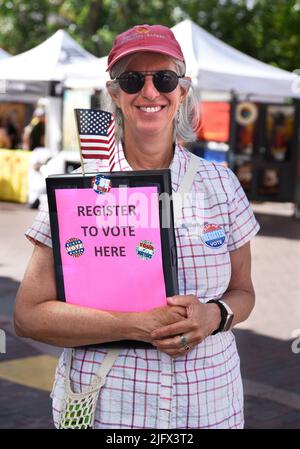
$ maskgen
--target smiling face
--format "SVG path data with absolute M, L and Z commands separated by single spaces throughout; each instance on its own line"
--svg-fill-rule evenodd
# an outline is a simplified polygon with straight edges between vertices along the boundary
M 116 94 L 110 92 L 115 103 L 122 110 L 124 123 L 125 139 L 127 134 L 133 136 L 137 139 L 142 139 L 148 136 L 159 136 L 164 137 L 173 135 L 173 125 L 177 110 L 188 92 L 178 84 L 175 90 L 169 93 L 160 93 L 155 87 L 152 80 L 152 76 L 146 76 L 144 85 L 140 91 L 135 94 L 129 94 L 125 92 L 119 87 Z M 136 54 L 130 61 L 125 71 L 155 72 L 161 70 L 172 70 L 176 72 L 176 67 L 173 61 L 165 56 L 153 53 Z

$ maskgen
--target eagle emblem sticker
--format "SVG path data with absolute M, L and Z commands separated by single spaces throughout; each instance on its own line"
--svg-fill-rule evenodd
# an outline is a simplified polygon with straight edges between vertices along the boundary
M 226 236 L 224 231 L 222 227 L 220 225 L 212 223 L 205 223 L 202 230 L 201 239 L 203 243 L 207 246 L 211 248 L 220 248 L 224 244 Z

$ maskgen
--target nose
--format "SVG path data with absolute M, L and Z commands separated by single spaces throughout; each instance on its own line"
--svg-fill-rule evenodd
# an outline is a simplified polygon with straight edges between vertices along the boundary
M 160 96 L 160 94 L 158 90 L 155 87 L 153 83 L 153 76 L 151 75 L 146 75 L 145 78 L 145 82 L 143 87 L 141 93 L 143 97 L 148 99 L 149 100 L 153 100 L 159 96 Z

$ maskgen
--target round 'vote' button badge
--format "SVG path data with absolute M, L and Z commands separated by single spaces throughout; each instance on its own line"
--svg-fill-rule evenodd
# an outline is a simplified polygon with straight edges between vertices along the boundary
M 151 260 L 155 253 L 155 249 L 153 244 L 152 243 L 152 242 L 146 240 L 142 240 L 136 247 L 136 253 L 138 257 L 144 260 Z
M 96 176 L 92 178 L 92 186 L 94 191 L 99 194 L 104 194 L 110 191 L 110 190 L 112 186 L 111 180 L 105 176 L 101 175 L 96 175 Z
M 68 254 L 69 255 L 73 257 L 78 257 L 82 255 L 84 251 L 83 241 L 78 238 L 70 238 L 70 240 L 69 238 L 65 244 L 65 247 Z
M 224 244 L 226 236 L 224 231 L 222 227 L 220 225 L 212 223 L 205 223 L 202 230 L 201 239 L 203 243 L 207 246 L 211 248 L 216 248 L 214 249 L 220 248 Z

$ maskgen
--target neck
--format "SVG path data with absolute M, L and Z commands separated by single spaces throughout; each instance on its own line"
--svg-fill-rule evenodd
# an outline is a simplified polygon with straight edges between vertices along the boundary
M 174 152 L 173 140 L 172 136 L 143 136 L 143 141 L 127 132 L 125 132 L 125 138 L 123 144 L 124 153 L 127 161 L 134 170 L 168 168 L 173 158 Z

